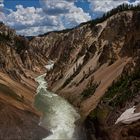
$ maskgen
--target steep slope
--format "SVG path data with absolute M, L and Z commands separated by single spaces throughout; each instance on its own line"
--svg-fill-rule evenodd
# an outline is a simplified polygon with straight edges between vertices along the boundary
M 50 90 L 64 97 L 78 109 L 86 125 L 94 129 L 88 131 L 90 139 L 93 134 L 89 131 L 97 130 L 96 136 L 100 135 L 99 139 L 113 140 L 113 137 L 116 136 L 116 140 L 120 138 L 123 132 L 118 129 L 121 128 L 126 130 L 124 125 L 114 125 L 115 121 L 124 110 L 129 108 L 128 104 L 134 105 L 135 96 L 131 96 L 125 100 L 123 100 L 126 107 L 124 108 L 119 104 L 115 105 L 114 112 L 106 107 L 106 104 L 110 104 L 110 100 L 114 103 L 120 101 L 120 97 L 125 97 L 122 91 L 113 91 L 113 95 L 110 99 L 103 103 L 103 107 L 107 108 L 107 115 L 114 114 L 107 118 L 101 117 L 101 121 L 99 120 L 98 115 L 94 114 L 102 104 L 106 95 L 112 93 L 112 91 L 107 90 L 111 88 L 112 84 L 121 79 L 122 76 L 126 77 L 136 73 L 140 68 L 139 61 L 140 63 L 140 52 L 139 48 L 140 44 L 140 11 L 129 11 L 131 10 L 114 14 L 106 20 L 95 25 L 91 22 L 84 23 L 73 29 L 56 32 L 52 32 L 36 37 L 34 37 L 29 40 L 25 37 L 17 36 L 14 31 L 2 24 L 0 24 L 0 87 L 1 94 L 0 95 L 1 102 L 4 102 L 4 106 L 8 106 L 7 111 L 16 110 L 16 113 L 10 116 L 6 113 L 7 118 L 19 116 L 25 115 L 25 119 L 32 117 L 32 113 L 36 117 L 40 115 L 32 106 L 34 100 L 34 96 L 36 85 L 34 78 L 43 73 L 45 70 L 44 66 L 48 63 L 48 59 L 54 61 L 54 67 L 51 71 L 47 71 L 46 79 Z M 130 79 L 132 85 L 127 86 L 123 89 L 125 92 L 126 88 L 134 87 L 137 88 L 135 83 L 139 82 L 139 79 Z M 130 128 L 135 128 L 140 125 L 138 121 L 137 123 L 126 127 Z M 118 131 L 117 136 L 112 131 L 112 135 L 109 135 L 110 130 Z M 110 124 L 101 122 L 107 121 L 112 120 Z M 120 113 L 116 115 L 116 113 L 120 108 L 122 109 Z M 96 128 L 94 125 L 103 127 L 104 129 Z M 97 118 L 99 124 L 94 124 Z M 126 139 L 132 136 L 128 134 Z M 122 92 L 121 96 L 116 94 Z M 139 100 L 139 91 L 137 93 L 138 98 Z M 26 112 L 31 112 L 29 116 Z M 12 109 L 8 107 L 12 105 Z M 134 94 L 134 91 L 129 95 Z M 101 110 L 101 115 L 104 108 Z M 32 121 L 33 117 L 30 121 L 30 124 Z M 24 133 L 24 127 L 22 126 Z M 37 121 L 35 118 L 36 125 Z M 122 88 L 124 85 L 121 85 Z
M 45 129 L 38 126 L 39 119 L 37 115 L 26 110 L 27 111 L 23 110 L 25 111 L 16 108 L 10 104 L 8 104 L 4 101 L 0 99 L 0 130 L 1 128 L 0 135 L 0 139 L 3 140 L 26 140 L 24 139 L 33 140 L 40 140 L 45 137 L 48 133 Z
M 36 69 L 31 61 L 32 58 L 29 57 L 29 53 L 27 53 L 28 45 L 28 41 L 26 38 L 22 37 L 16 35 L 14 30 L 13 30 L 1 23 L 0 26 L 0 125 L 1 123 L 0 128 L 1 129 L 0 134 L 0 139 L 23 140 L 23 139 L 38 140 L 44 138 L 48 133 L 48 131 L 38 126 L 39 120 L 41 113 L 38 112 L 34 109 L 33 104 L 34 100 L 34 96 L 37 84 L 35 83 L 34 79 L 38 74 L 36 73 L 40 72 L 39 67 L 41 70 L 40 65 L 38 65 L 38 69 Z
M 103 97 L 98 105 L 95 110 L 92 111 L 88 117 L 85 122 L 86 122 L 86 127 L 91 128 L 88 135 L 90 140 L 92 135 L 96 135 L 97 138 L 108 140 L 113 140 L 111 139 L 120 140 L 127 140 L 140 139 L 139 131 L 140 129 L 140 124 L 139 117 L 135 120 L 130 123 L 122 125 L 122 123 L 114 124 L 121 115 L 123 113 L 128 109 L 133 108 L 131 107 L 136 106 L 135 114 L 140 112 L 140 103 L 139 105 L 140 97 L 139 87 L 140 79 L 139 70 L 130 74 L 125 72 L 118 81 L 114 82 L 112 86 L 110 86 L 110 87 Z M 126 114 L 126 121 L 128 116 Z
M 89 114 L 91 110 L 95 108 L 109 86 L 111 86 L 112 82 L 118 78 L 122 73 L 125 67 L 131 64 L 133 69 L 137 64 L 139 57 L 139 39 L 140 33 L 139 28 L 140 13 L 132 11 L 125 11 L 112 16 L 105 21 L 96 25 L 94 25 L 91 23 L 84 24 L 74 29 L 66 31 L 48 33 L 48 34 L 43 36 L 37 37 L 31 40 L 30 44 L 36 44 L 38 41 L 38 51 L 42 51 L 42 53 L 55 62 L 54 69 L 50 72 L 48 72 L 46 78 L 49 82 L 50 89 L 65 97 L 77 107 L 80 107 L 81 112 L 85 117 Z M 91 92 L 84 93 L 89 90 L 89 92 L 92 85 L 93 89 Z
M 40 51 L 50 59 L 54 61 L 54 68 L 52 71 L 48 71 L 46 78 L 49 83 L 49 89 L 59 94 L 67 99 L 78 109 L 82 116 L 85 121 L 85 125 L 87 129 L 87 133 L 88 139 L 94 140 L 96 136 L 97 139 L 114 140 L 114 137 L 119 140 L 139 139 L 139 121 L 132 123 L 134 124 L 125 125 L 119 124 L 115 125 L 115 122 L 120 115 L 127 109 L 135 105 L 139 106 L 139 90 L 138 86 L 139 81 L 138 77 L 133 79 L 132 78 L 140 69 L 139 60 L 140 62 L 140 53 L 139 49 L 140 43 L 140 11 L 126 11 L 118 13 L 110 17 L 106 20 L 101 23 L 95 25 L 90 22 L 81 25 L 71 30 L 66 30 L 59 32 L 52 32 L 42 36 L 36 37 L 31 40 L 32 48 L 37 41 L 38 43 L 37 51 Z M 112 84 L 121 79 L 124 75 L 124 81 L 128 81 L 124 84 L 122 80 L 120 86 L 123 91 L 111 91 L 114 94 L 105 103 L 104 99 L 108 91 L 109 97 L 111 92 L 107 90 L 110 86 L 111 89 Z M 131 80 L 131 85 L 124 85 Z M 118 103 L 113 106 L 107 105 L 113 103 Z M 129 79 L 125 78 L 127 77 L 132 77 Z M 139 110 L 139 107 L 136 108 Z

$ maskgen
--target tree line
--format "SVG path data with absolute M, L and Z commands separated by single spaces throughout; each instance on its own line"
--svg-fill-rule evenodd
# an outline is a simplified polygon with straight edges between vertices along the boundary
M 106 13 L 104 13 L 102 17 L 98 18 L 95 19 L 88 22 L 89 24 L 90 22 L 92 26 L 93 24 L 93 26 L 104 21 L 115 14 L 116 14 L 120 12 L 132 10 L 135 11 L 140 11 L 140 3 L 137 5 L 128 4 L 124 3 L 125 4 L 120 5 L 117 7 L 111 10 Z M 82 23 L 85 24 L 87 23 Z

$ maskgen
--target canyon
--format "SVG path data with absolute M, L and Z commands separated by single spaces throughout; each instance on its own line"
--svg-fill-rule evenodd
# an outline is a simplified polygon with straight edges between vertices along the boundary
M 43 113 L 34 107 L 37 85 L 35 78 L 42 74 L 46 73 L 45 78 L 48 84 L 47 86 L 48 90 L 62 97 L 72 104 L 81 116 L 81 120 L 87 136 L 87 140 L 140 140 L 140 119 L 130 124 L 115 123 L 121 114 L 131 107 L 136 106 L 136 112 L 140 113 L 140 89 L 140 76 L 139 72 L 140 68 L 140 11 L 132 10 L 119 12 L 109 17 L 105 20 L 99 23 L 95 24 L 91 21 L 82 24 L 72 29 L 51 32 L 34 37 L 24 37 L 16 34 L 14 30 L 0 23 L 0 125 L 1 129 L 0 134 L 0 139 L 13 139 L 21 140 L 25 139 L 36 140 L 45 138 L 51 133 L 43 127 L 38 125 L 39 119 L 43 114 Z M 50 70 L 48 70 L 44 67 L 49 64 L 50 60 L 54 62 L 54 67 Z

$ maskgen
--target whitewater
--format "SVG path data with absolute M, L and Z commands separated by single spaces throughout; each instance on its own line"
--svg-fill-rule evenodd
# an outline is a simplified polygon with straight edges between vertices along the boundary
M 71 105 L 64 99 L 56 94 L 53 93 L 47 90 L 47 82 L 45 79 L 46 74 L 43 74 L 35 79 L 38 83 L 37 93 L 35 99 L 35 103 L 34 103 L 36 108 L 43 113 L 43 116 L 41 117 L 39 125 L 51 131 L 51 134 L 47 137 L 42 140 L 77 140 L 77 136 L 75 134 L 76 127 L 75 122 L 79 120 L 80 118 L 80 116 L 72 105 Z M 53 65 L 54 64 L 51 64 L 44 66 L 50 70 L 51 68 L 52 70 Z

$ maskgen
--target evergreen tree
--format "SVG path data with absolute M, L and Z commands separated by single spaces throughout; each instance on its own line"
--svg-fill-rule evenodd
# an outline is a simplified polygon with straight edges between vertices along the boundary
M 125 4 L 120 5 L 117 7 L 111 10 L 106 13 L 105 12 L 101 18 L 97 18 L 94 20 L 88 22 L 92 24 L 90 25 L 93 26 L 104 21 L 115 14 L 117 14 L 119 12 L 128 11 L 129 10 L 140 11 L 140 4 L 136 5 L 128 4 L 123 3 Z

